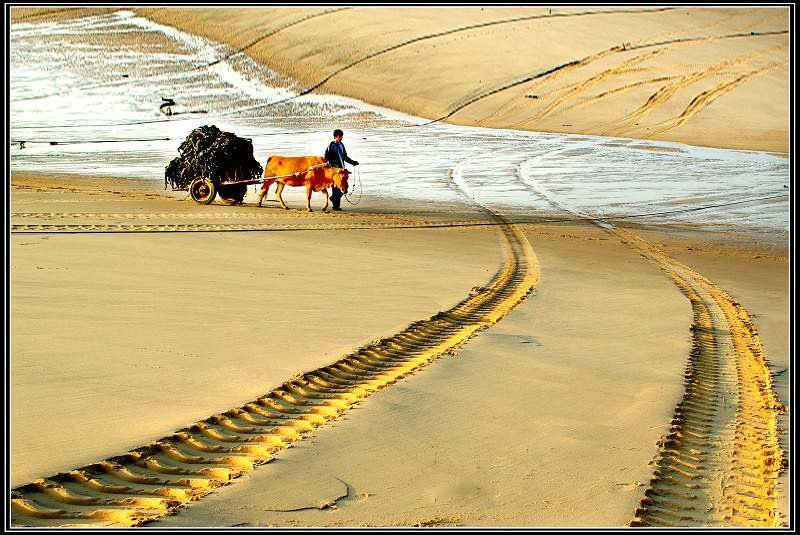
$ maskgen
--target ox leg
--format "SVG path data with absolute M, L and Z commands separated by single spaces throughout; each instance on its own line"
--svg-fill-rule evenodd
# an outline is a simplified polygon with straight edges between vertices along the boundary
M 307 209 L 309 212 L 313 212 L 313 211 L 311 207 L 311 197 L 313 192 L 313 188 L 310 184 L 306 186 L 307 202 Z
M 269 180 L 265 180 L 264 184 L 263 184 L 261 189 L 259 195 L 257 206 L 261 207 L 263 199 L 265 199 L 268 195 L 268 191 L 273 181 Z
M 282 208 L 288 210 L 288 208 L 285 204 L 283 200 L 281 195 L 285 185 L 283 182 L 278 182 L 276 188 L 276 196 Z
M 327 189 L 323 189 L 321 190 L 324 195 L 325 199 L 324 205 L 322 209 L 323 212 L 326 212 L 329 205 L 329 194 Z

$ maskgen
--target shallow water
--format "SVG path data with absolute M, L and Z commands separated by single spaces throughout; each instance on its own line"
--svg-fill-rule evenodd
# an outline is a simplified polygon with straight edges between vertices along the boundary
M 229 48 L 122 12 L 58 23 L 11 24 L 10 47 L 10 168 L 14 170 L 103 175 L 152 179 L 155 187 L 163 187 L 165 166 L 178 155 L 178 147 L 194 128 L 209 124 L 252 140 L 256 157 L 263 165 L 269 155 L 322 155 L 337 126 L 345 130 L 344 142 L 350 157 L 361 162 L 355 175 L 356 193 L 398 199 L 430 199 L 447 203 L 468 197 L 497 212 L 519 215 L 589 218 L 607 226 L 623 220 L 654 225 L 686 224 L 709 231 L 735 231 L 782 240 L 788 239 L 790 223 L 790 161 L 768 153 L 694 147 L 675 143 L 452 126 L 396 113 L 350 99 L 314 94 L 298 96 L 304 89 Z M 175 100 L 168 116 L 159 109 L 167 97 Z

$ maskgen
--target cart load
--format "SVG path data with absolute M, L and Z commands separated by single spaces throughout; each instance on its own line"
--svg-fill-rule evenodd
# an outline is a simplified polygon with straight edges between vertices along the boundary
M 165 168 L 165 188 L 168 183 L 174 191 L 188 191 L 192 199 L 201 204 L 210 204 L 217 194 L 228 204 L 238 204 L 242 202 L 246 194 L 248 184 L 257 183 L 262 178 L 263 168 L 254 158 L 252 140 L 239 137 L 232 133 L 222 131 L 214 125 L 206 125 L 193 130 L 179 147 L 180 156 L 175 158 Z

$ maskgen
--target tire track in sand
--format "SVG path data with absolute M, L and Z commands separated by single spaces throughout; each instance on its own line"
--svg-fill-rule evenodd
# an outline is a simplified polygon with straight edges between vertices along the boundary
M 632 233 L 578 212 L 561 203 L 545 189 L 521 179 L 526 188 L 541 195 L 557 206 L 596 224 L 613 234 L 669 276 L 691 303 L 694 318 L 691 325 L 692 347 L 685 375 L 685 394 L 675 410 L 670 431 L 660 442 L 654 475 L 628 527 L 777 527 L 784 524 L 777 507 L 778 479 L 787 462 L 780 444 L 779 415 L 787 410 L 779 401 L 774 391 L 769 365 L 763 357 L 761 341 L 751 317 L 740 303 L 711 281 L 664 253 L 660 249 Z
M 691 326 L 692 349 L 685 376 L 686 391 L 675 411 L 670 432 L 660 443 L 660 452 L 654 476 L 629 526 L 679 527 L 779 527 L 782 521 L 777 509 L 777 481 L 785 462 L 779 439 L 778 416 L 787 409 L 778 402 L 768 364 L 763 357 L 761 342 L 750 315 L 737 301 L 713 283 L 665 254 L 644 240 L 626 231 L 615 229 L 614 233 L 671 277 L 691 302 L 694 320 Z
M 135 213 L 25 212 L 12 213 L 13 222 L 10 226 L 11 234 L 139 233 L 166 232 L 205 232 L 327 230 L 432 228 L 476 226 L 494 226 L 502 224 L 477 214 L 471 219 L 460 219 L 455 217 L 464 213 L 438 206 L 437 216 L 452 214 L 444 219 L 437 217 L 431 219 L 397 214 L 378 214 L 360 213 L 356 218 L 353 213 L 320 215 L 316 212 L 308 212 L 304 210 L 250 210 L 244 209 L 215 212 Z M 233 219 L 235 223 L 226 222 Z
M 556 112 L 564 112 L 573 108 L 596 104 L 604 98 L 648 84 L 660 84 L 661 89 L 655 92 L 648 101 L 660 99 L 664 91 L 670 92 L 667 98 L 672 96 L 671 84 L 682 83 L 688 86 L 686 82 L 674 82 L 693 76 L 698 77 L 693 83 L 705 77 L 715 76 L 720 68 L 705 65 L 701 74 L 681 75 L 677 66 L 667 66 L 650 63 L 658 56 L 675 52 L 678 48 L 693 46 L 720 39 L 749 38 L 787 33 L 782 31 L 759 31 L 759 26 L 778 19 L 783 15 L 777 11 L 755 21 L 747 20 L 742 25 L 736 15 L 701 26 L 691 28 L 692 35 L 687 35 L 684 30 L 655 35 L 633 42 L 626 43 L 522 79 L 488 92 L 479 98 L 525 83 L 535 81 L 523 94 L 514 97 L 495 112 L 478 122 L 479 125 L 508 116 L 531 104 L 529 98 L 534 95 L 536 99 L 554 99 L 548 106 L 513 124 L 511 128 L 522 128 Z M 559 77 L 609 57 L 613 59 L 612 54 L 634 52 L 657 46 L 654 51 L 626 59 L 620 63 L 578 82 L 554 89 L 544 94 L 536 90 L 548 83 L 554 83 Z M 631 83 L 614 81 L 629 75 L 633 66 L 646 62 L 651 65 L 642 71 L 670 70 L 673 74 L 666 76 L 659 76 Z M 580 95 L 600 83 L 612 83 L 612 87 L 600 94 L 581 99 Z M 623 123 L 634 124 L 638 117 L 629 116 L 611 124 Z M 740 58 L 729 61 L 733 65 L 740 66 L 747 58 Z M 461 109 L 463 103 L 454 103 L 450 108 Z M 604 131 L 601 135 L 617 135 Z
M 480 331 L 496 323 L 530 294 L 539 278 L 539 263 L 525 236 L 506 219 L 487 210 L 482 210 L 495 224 L 506 251 L 505 262 L 485 287 L 475 287 L 466 298 L 452 308 L 429 318 L 411 323 L 405 330 L 362 347 L 328 366 L 298 375 L 265 395 L 242 406 L 219 413 L 130 452 L 32 482 L 11 490 L 11 525 L 18 527 L 129 527 L 140 526 L 177 512 L 179 508 L 269 461 L 278 453 L 338 416 L 362 399 L 412 373 L 443 354 L 450 354 Z
M 728 93 L 739 85 L 751 79 L 768 73 L 773 70 L 780 68 L 784 68 L 788 66 L 788 61 L 783 62 L 775 62 L 749 72 L 739 75 L 695 96 L 682 113 L 674 118 L 662 122 L 652 127 L 657 129 L 643 137 L 646 139 L 650 139 L 688 122 L 693 116 L 707 107 L 715 100 L 726 93 Z M 623 135 L 640 130 L 633 128 L 627 131 L 623 131 L 618 135 Z
M 653 126 L 659 130 L 646 134 L 644 138 L 651 138 L 687 122 L 690 118 L 703 109 L 720 96 L 730 91 L 747 80 L 768 73 L 776 68 L 786 66 L 789 62 L 775 62 L 765 66 L 760 66 L 746 73 L 726 72 L 735 67 L 741 69 L 751 64 L 760 56 L 778 51 L 782 47 L 775 47 L 763 52 L 734 58 L 716 63 L 699 71 L 692 72 L 675 78 L 662 85 L 658 90 L 654 92 L 642 106 L 628 115 L 604 126 L 603 135 L 622 136 L 630 136 L 639 131 L 647 129 L 645 126 L 635 127 L 641 123 L 655 110 L 664 105 L 683 91 L 704 80 L 716 77 L 729 77 L 707 90 L 695 95 L 680 114 Z

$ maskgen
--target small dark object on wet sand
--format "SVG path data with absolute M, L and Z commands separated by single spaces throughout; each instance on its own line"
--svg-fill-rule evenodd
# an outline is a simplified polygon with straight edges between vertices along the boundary
M 162 97 L 163 103 L 159 106 L 160 112 L 168 116 L 172 116 L 172 111 L 171 107 L 175 105 L 175 101 L 171 98 L 166 97 Z

